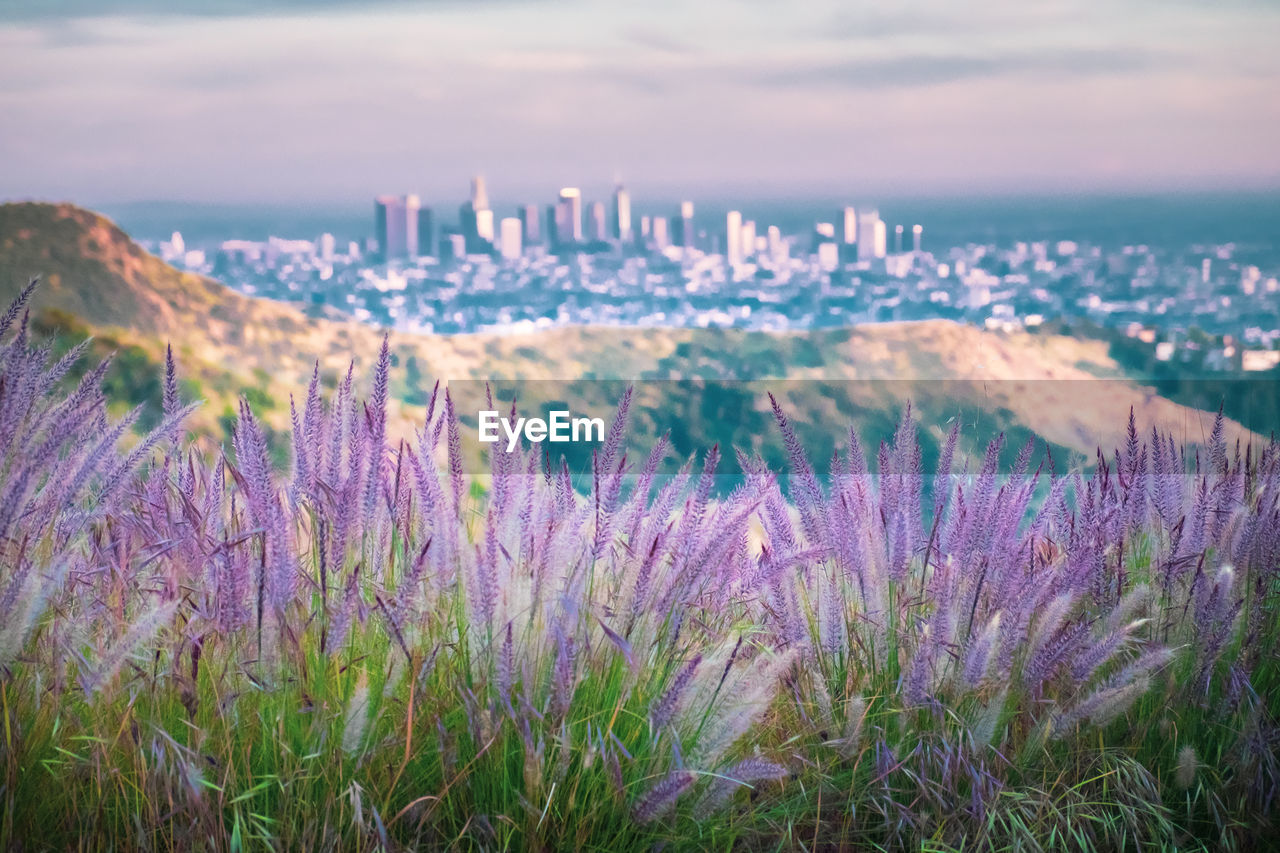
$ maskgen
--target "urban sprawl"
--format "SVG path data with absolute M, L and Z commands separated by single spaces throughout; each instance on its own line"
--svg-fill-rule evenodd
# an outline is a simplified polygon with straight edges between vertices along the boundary
M 1234 245 L 1170 246 L 1133 245 L 1111 250 L 1068 239 L 927 249 L 922 224 L 887 224 L 873 208 L 849 205 L 805 233 L 787 233 L 731 210 L 713 225 L 695 217 L 694 202 L 684 201 L 667 216 L 633 216 L 629 190 L 618 185 L 609 201 L 585 202 L 578 188 L 564 188 L 549 205 L 526 204 L 500 219 L 490 205 L 484 179 L 476 177 L 454 225 L 445 226 L 415 195 L 377 197 L 374 204 L 373 237 L 341 247 L 332 233 L 313 239 L 228 240 L 207 248 L 187 247 L 180 233 L 156 247 L 167 261 L 214 276 L 249 294 L 338 309 L 366 322 L 417 332 L 525 331 L 567 325 L 718 327 L 781 330 L 845 326 L 862 323 L 947 318 L 1007 331 L 1081 321 L 1124 335 L 1149 349 L 1153 360 L 1211 370 L 1270 370 L 1280 365 L 1280 290 L 1274 263 L 1261 265 L 1237 260 Z

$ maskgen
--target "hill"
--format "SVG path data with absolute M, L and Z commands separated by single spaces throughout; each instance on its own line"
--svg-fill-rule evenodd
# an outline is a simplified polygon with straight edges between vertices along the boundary
M 778 454 L 766 391 L 778 395 L 803 435 L 809 425 L 819 425 L 810 451 L 818 460 L 832 451 L 832 426 L 852 421 L 871 444 L 889 435 L 905 401 L 912 400 L 923 426 L 926 461 L 953 417 L 978 423 L 987 436 L 1003 429 L 1014 446 L 1033 433 L 1062 453 L 1084 454 L 1121 444 L 1124 419 L 1131 405 L 1142 424 L 1157 423 L 1194 443 L 1206 435 L 1213 416 L 1172 403 L 1126 377 L 1103 343 L 1053 335 L 1001 334 L 940 320 L 799 333 L 688 329 L 566 328 L 528 334 L 435 336 L 393 335 L 393 389 L 401 428 L 420 415 L 433 378 L 451 383 L 461 416 L 473 423 L 483 400 L 482 380 L 495 382 L 501 399 L 518 396 L 524 409 L 564 402 L 577 413 L 606 416 L 625 385 L 611 380 L 638 380 L 635 441 L 644 446 L 659 432 L 671 429 L 674 449 L 685 454 L 716 441 Z M 380 346 L 380 330 L 331 316 L 312 317 L 296 306 L 244 296 L 211 279 L 177 270 L 144 251 L 106 217 L 68 204 L 18 203 L 0 205 L 0 300 L 7 303 L 34 273 L 45 279 L 35 301 L 37 327 L 64 344 L 91 333 L 99 350 L 123 352 L 130 378 L 119 382 L 123 400 L 156 399 L 165 342 L 173 343 L 190 396 L 211 401 L 194 427 L 216 435 L 225 428 L 236 395 L 247 395 L 271 425 L 286 424 L 289 393 L 301 394 L 316 359 L 330 388 L 352 360 L 366 370 Z M 1238 424 L 1229 425 L 1232 438 L 1245 434 Z

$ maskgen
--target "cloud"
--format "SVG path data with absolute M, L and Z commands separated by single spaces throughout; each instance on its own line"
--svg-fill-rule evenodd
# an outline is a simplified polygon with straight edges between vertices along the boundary
M 919 54 L 831 61 L 768 71 L 756 75 L 755 82 L 769 86 L 796 87 L 818 87 L 867 90 L 929 86 L 993 77 L 1049 75 L 1055 77 L 1089 76 L 1128 73 L 1172 66 L 1175 57 L 1163 52 L 1134 49 L 1058 49 L 1033 52 L 970 54 Z
M 165 0 L 36 0 L 0 0 L 0 20 L 8 22 L 22 21 L 33 22 L 109 17 L 238 17 L 293 14 L 304 15 L 337 11 L 368 11 L 372 9 L 420 9 L 424 4 L 424 0 L 308 0 Z M 482 0 L 425 0 L 426 5 L 464 7 L 476 4 Z M 533 0 L 483 0 L 487 3 L 527 3 Z
M 619 33 L 620 37 L 625 43 L 661 53 L 679 56 L 689 55 L 698 52 L 699 48 L 693 44 L 663 31 L 643 26 L 632 26 L 624 29 Z
M 0 0 L 0 114 L 24 134 L 0 133 L 0 184 L 8 192 L 86 197 L 358 197 L 408 184 L 449 194 L 464 175 L 482 168 L 497 187 L 555 186 L 621 171 L 637 183 L 737 185 L 745 181 L 820 187 L 825 180 L 932 188 L 1114 179 L 1095 159 L 1105 154 L 1131 171 L 1134 181 L 1273 171 L 1280 112 L 1271 96 L 1280 68 L 1268 47 L 1276 40 L 1275 17 L 1182 13 L 1130 14 L 1139 0 L 1116 0 L 1127 12 L 1112 18 L 1100 1 L 1050 0 L 1019 9 L 1014 0 L 985 0 L 978 9 L 956 9 L 941 0 L 916 0 L 906 14 L 870 9 L 849 19 L 862 35 L 838 36 L 833 20 L 849 0 L 805 4 L 798 12 L 744 0 L 648 0 L 642 7 L 569 0 L 435 0 L 420 4 L 378 3 L 373 14 L 347 0 L 190 1 L 181 16 L 168 13 L 170 1 Z M 815 37 L 826 20 L 832 37 Z

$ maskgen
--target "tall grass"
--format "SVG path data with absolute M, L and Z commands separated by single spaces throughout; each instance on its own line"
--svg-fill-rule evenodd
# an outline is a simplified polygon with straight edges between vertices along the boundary
M 1186 449 L 1155 431 L 1144 441 L 1131 417 L 1128 444 L 1087 472 L 1056 473 L 1027 446 L 1003 472 L 999 437 L 972 470 L 954 458 L 954 428 L 936 472 L 923 472 L 910 411 L 870 464 L 855 435 L 819 478 L 780 410 L 775 411 L 791 462 L 785 483 L 759 459 L 740 458 L 746 479 L 724 499 L 715 498 L 716 447 L 659 483 L 664 441 L 638 462 L 622 452 L 629 394 L 594 459 L 586 494 L 535 448 L 493 453 L 485 478 L 465 477 L 452 398 L 437 387 L 414 441 L 387 444 L 388 353 L 384 345 L 364 402 L 351 374 L 324 400 L 317 375 L 293 406 L 293 467 L 285 477 L 273 470 L 254 412 L 242 405 L 231 454 L 205 458 L 184 443 L 175 364 L 168 362 L 161 426 L 123 453 L 117 445 L 137 414 L 112 422 L 94 370 L 69 394 L 58 389 L 77 353 L 55 364 L 28 337 L 21 298 L 0 327 L 0 812 L 0 846 L 28 848 L 293 849 L 629 849 L 674 848 L 1257 849 L 1275 835 L 1280 772 L 1276 611 L 1280 562 L 1280 448 L 1227 448 L 1220 421 L 1204 448 Z

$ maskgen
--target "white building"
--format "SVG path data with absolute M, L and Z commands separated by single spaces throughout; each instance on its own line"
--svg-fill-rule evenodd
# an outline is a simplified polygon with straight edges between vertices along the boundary
M 572 187 L 561 188 L 559 195 L 560 215 L 563 221 L 564 231 L 557 235 L 561 242 L 579 242 L 583 240 L 582 217 L 582 200 L 580 188 Z
M 522 236 L 523 228 L 521 220 L 516 217 L 508 217 L 501 220 L 500 227 L 500 248 L 502 257 L 510 262 L 520 258 L 523 251 Z
M 612 237 L 624 243 L 632 240 L 631 206 L 629 193 L 621 184 L 615 188 L 613 199 L 612 221 L 611 225 Z
M 887 250 L 887 230 L 885 224 L 880 218 L 877 209 L 861 211 L 857 217 L 857 232 L 858 260 L 863 261 L 885 257 Z
M 727 264 L 732 267 L 740 266 L 743 258 L 742 245 L 742 214 L 736 210 L 730 210 L 726 217 L 726 244 L 725 255 Z
M 495 238 L 495 227 L 494 214 L 491 209 L 475 209 L 476 225 L 476 233 L 482 239 L 492 243 Z

